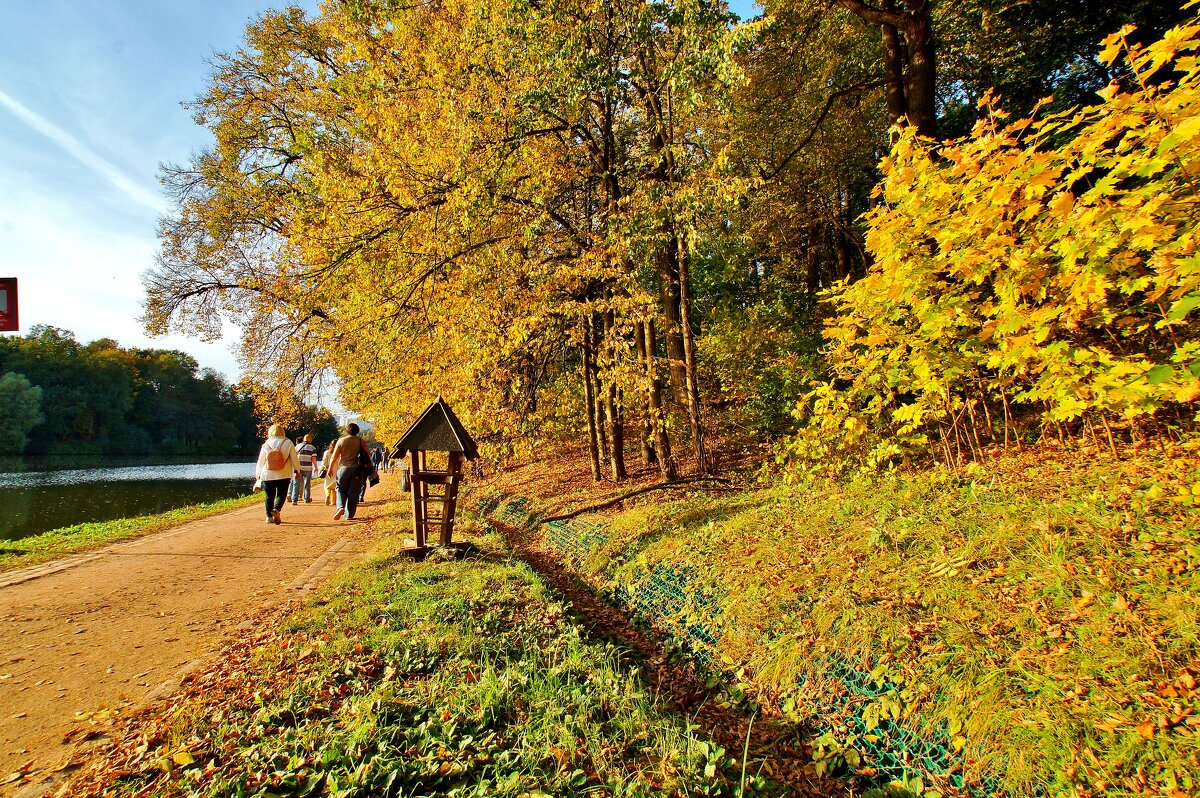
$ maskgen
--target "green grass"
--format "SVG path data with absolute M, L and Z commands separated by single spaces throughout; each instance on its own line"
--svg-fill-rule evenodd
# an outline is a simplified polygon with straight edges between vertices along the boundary
M 214 515 L 262 501 L 261 495 L 254 494 L 209 503 L 187 506 L 154 515 L 84 523 L 61 528 L 18 540 L 0 543 L 0 572 L 41 563 L 67 555 L 106 545 L 118 541 L 160 531 L 176 525 Z
M 600 588 L 635 594 L 655 570 L 688 573 L 693 590 L 716 599 L 717 663 L 750 687 L 770 710 L 815 725 L 824 768 L 850 768 L 870 777 L 872 741 L 863 738 L 889 717 L 950 753 L 949 760 L 985 795 L 997 779 L 1015 794 L 1194 792 L 1200 785 L 1200 486 L 1195 445 L 1113 459 L 1098 452 L 1042 451 L 1002 458 L 959 477 L 941 470 L 796 486 L 775 486 L 729 496 L 694 495 L 677 501 L 651 500 L 604 519 L 610 535 L 580 566 Z M 685 612 L 658 622 L 677 635 L 705 617 Z M 941 777 L 917 785 L 931 793 L 955 794 L 957 786 Z M 870 690 L 847 691 L 856 678 Z
M 130 738 L 98 768 L 102 777 L 88 789 L 115 795 L 192 796 L 308 795 L 351 796 L 661 796 L 742 795 L 740 752 L 727 752 L 708 741 L 696 726 L 662 706 L 647 689 L 628 650 L 590 640 L 529 567 L 510 556 L 497 536 L 482 538 L 483 556 L 469 560 L 416 563 L 393 556 L 405 531 L 403 520 L 383 521 L 394 529 L 374 560 L 348 573 L 241 659 L 234 653 L 169 714 L 132 725 Z M 769 794 L 751 767 L 744 795 Z

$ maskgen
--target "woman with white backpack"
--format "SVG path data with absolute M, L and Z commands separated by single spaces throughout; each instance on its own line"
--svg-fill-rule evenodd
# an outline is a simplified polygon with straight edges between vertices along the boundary
M 281 511 L 286 500 L 293 475 L 301 468 L 294 444 L 285 437 L 285 430 L 280 424 L 270 426 L 267 438 L 260 450 L 256 467 L 256 487 L 261 486 L 264 490 L 266 514 L 266 523 L 281 524 Z

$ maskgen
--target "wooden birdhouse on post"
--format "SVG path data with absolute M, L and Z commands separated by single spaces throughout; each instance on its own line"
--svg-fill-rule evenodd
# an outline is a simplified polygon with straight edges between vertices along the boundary
M 470 545 L 452 543 L 453 528 L 459 485 L 463 475 L 465 461 L 478 458 L 476 445 L 448 404 L 439 396 L 393 446 L 392 457 L 398 460 L 410 453 L 410 475 L 413 500 L 413 523 L 415 550 L 410 553 L 421 557 L 428 552 L 430 540 L 436 539 L 440 545 L 465 552 Z

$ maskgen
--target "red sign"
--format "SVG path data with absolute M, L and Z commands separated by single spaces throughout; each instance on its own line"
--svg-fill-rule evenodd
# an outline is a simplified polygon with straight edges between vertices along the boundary
M 18 315 L 17 278 L 0 278 L 0 331 L 19 331 Z

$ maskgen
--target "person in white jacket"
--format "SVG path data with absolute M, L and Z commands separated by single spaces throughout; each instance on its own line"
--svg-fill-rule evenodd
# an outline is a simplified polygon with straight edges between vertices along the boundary
M 284 505 L 293 476 L 300 468 L 297 452 L 292 442 L 285 437 L 285 430 L 280 424 L 270 426 L 267 439 L 260 449 L 255 473 L 256 479 L 263 489 L 265 498 L 266 523 L 281 524 L 281 511 Z

